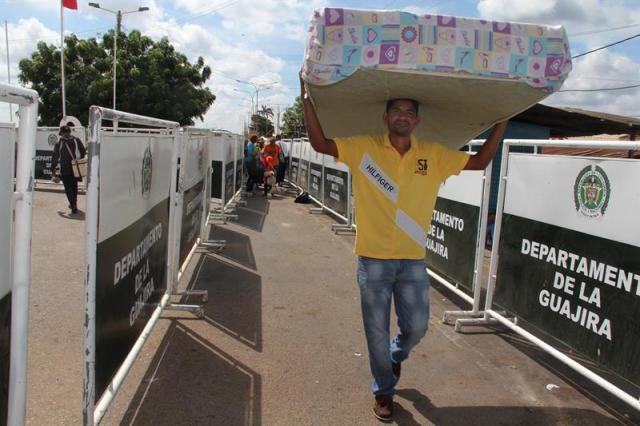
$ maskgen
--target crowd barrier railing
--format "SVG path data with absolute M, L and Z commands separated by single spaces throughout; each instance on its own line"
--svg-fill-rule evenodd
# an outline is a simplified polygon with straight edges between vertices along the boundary
M 211 171 L 208 150 L 208 139 L 211 135 L 210 129 L 184 128 L 180 135 L 180 160 L 178 164 L 178 175 L 176 199 L 176 233 L 179 237 L 175 239 L 172 256 L 175 260 L 177 271 L 170 274 L 177 284 L 180 279 L 198 247 L 206 241 L 206 222 L 209 212 L 209 188 Z M 174 289 L 172 294 L 184 296 L 200 296 L 203 302 L 208 301 L 208 292 L 204 290 L 180 290 Z M 203 312 L 198 305 L 196 309 L 191 305 L 184 305 L 186 310 L 195 312 L 197 316 L 202 316 Z M 172 304 L 173 309 L 183 305 Z
M 441 186 L 432 218 L 431 231 L 427 237 L 427 257 L 428 271 L 430 276 L 471 305 L 471 310 L 453 310 L 444 312 L 443 321 L 447 322 L 450 317 L 460 318 L 481 316 L 482 281 L 484 270 L 484 258 L 487 230 L 487 223 L 492 176 L 492 162 L 483 171 L 463 171 L 457 176 L 450 177 Z M 482 146 L 484 140 L 473 140 L 466 145 L 470 154 L 473 148 Z
M 13 282 L 12 277 L 14 208 L 15 204 L 14 185 L 15 161 L 15 150 L 17 135 L 14 123 L 0 123 L 0 183 L 0 425 L 6 425 L 8 414 L 10 362 L 11 337 L 11 303 Z
M 500 181 L 492 250 L 483 317 L 462 319 L 455 325 L 457 330 L 464 326 L 502 324 L 572 369 L 638 410 L 640 402 L 629 390 L 640 387 L 640 373 L 635 360 L 640 349 L 640 336 L 637 318 L 627 313 L 638 311 L 640 291 L 640 235 L 633 212 L 637 210 L 640 197 L 640 162 L 636 160 L 538 154 L 539 148 L 550 147 L 638 150 L 639 142 L 527 140 L 505 140 L 501 158 Z M 620 379 L 621 384 L 617 385 L 521 326 L 519 320 L 563 343 Z M 536 147 L 534 154 L 513 153 L 510 147 Z M 498 310 L 503 309 L 516 317 L 512 320 Z
M 355 230 L 354 209 L 352 200 L 351 175 L 348 168 L 343 164 L 338 162 L 331 156 L 316 153 L 306 139 L 294 140 L 290 151 L 289 172 L 287 181 L 301 191 L 308 192 L 310 198 L 317 207 L 311 208 L 310 213 L 328 213 L 343 223 L 334 223 L 331 228 L 336 232 Z
M 0 209 L 0 251 L 3 255 L 0 264 L 0 307 L 11 311 L 0 312 L 0 319 L 10 319 L 10 332 L 8 337 L 4 320 L 0 332 L 9 342 L 9 377 L 7 401 L 0 401 L 0 407 L 6 407 L 6 412 L 0 409 L 0 414 L 9 425 L 25 425 L 27 386 L 27 371 L 29 300 L 29 292 L 31 280 L 31 239 L 36 129 L 37 124 L 39 95 L 36 91 L 8 84 L 0 83 L 0 102 L 18 104 L 20 121 L 15 145 L 11 138 L 3 143 L 1 159 L 5 165 L 1 168 Z M 15 147 L 17 150 L 17 158 L 15 162 L 15 185 L 13 180 Z M 0 383 L 0 387 L 7 388 L 7 383 Z
M 85 255 L 85 291 L 83 424 L 92 425 L 100 422 L 163 310 L 170 309 L 201 311 L 199 306 L 173 305 L 170 300 L 177 278 L 179 256 L 178 251 L 180 236 L 177 232 L 183 211 L 178 210 L 178 161 L 180 142 L 178 123 L 93 106 L 90 110 L 86 210 Z M 102 120 L 146 126 L 150 129 L 132 131 L 122 128 L 102 128 Z
M 244 150 L 243 140 L 241 136 L 229 132 L 213 131 L 213 137 L 209 139 L 209 145 L 210 161 L 212 170 L 211 177 L 211 192 L 210 196 L 212 205 L 208 220 L 210 222 L 225 222 L 229 219 L 237 219 L 236 207 L 245 203 L 242 197 L 243 176 Z

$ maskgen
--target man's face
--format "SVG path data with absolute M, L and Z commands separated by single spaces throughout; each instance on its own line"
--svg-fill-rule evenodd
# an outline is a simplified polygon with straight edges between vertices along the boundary
M 410 136 L 413 131 L 420 121 L 418 114 L 412 102 L 408 100 L 401 99 L 399 100 L 395 100 L 384 114 L 383 119 L 387 126 L 390 133 L 400 136 Z

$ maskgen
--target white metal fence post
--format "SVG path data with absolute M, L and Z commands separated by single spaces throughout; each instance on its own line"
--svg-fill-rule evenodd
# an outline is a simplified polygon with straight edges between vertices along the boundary
M 99 173 L 100 138 L 101 134 L 102 112 L 100 108 L 92 107 L 89 114 L 88 164 L 86 202 L 85 231 L 85 260 L 86 264 L 85 277 L 85 307 L 83 369 L 84 386 L 83 395 L 83 425 L 90 426 L 94 424 L 95 388 L 95 302 L 96 298 L 95 279 L 97 260 L 96 250 L 98 238 Z
M 13 248 L 14 252 L 12 278 L 11 342 L 10 353 L 10 368 L 8 414 L 8 425 L 24 425 L 26 413 L 28 343 L 29 292 L 31 275 L 30 271 L 32 216 L 32 204 L 34 180 L 35 142 L 38 111 L 38 93 L 32 90 L 0 83 L 0 100 L 19 105 L 20 125 L 18 129 L 18 148 L 16 170 L 14 240 Z

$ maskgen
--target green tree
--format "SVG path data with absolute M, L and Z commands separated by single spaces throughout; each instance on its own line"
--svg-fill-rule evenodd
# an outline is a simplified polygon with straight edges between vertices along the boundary
M 274 116 L 273 109 L 270 107 L 265 106 L 267 105 L 262 105 L 260 111 L 259 109 L 258 114 L 262 116 L 267 118 L 272 117 Z
M 157 42 L 135 30 L 127 34 L 120 32 L 118 38 L 117 69 L 117 110 L 174 121 L 184 125 L 193 125 L 195 118 L 202 118 L 215 99 L 215 95 L 203 85 L 211 77 L 211 70 L 201 57 L 193 64 L 189 63 L 186 56 L 176 51 L 166 37 Z M 66 112 L 87 124 L 89 106 L 94 105 L 111 107 L 113 103 L 113 51 L 114 31 L 109 31 L 100 42 L 95 39 L 80 40 L 75 35 L 65 36 Z M 29 59 L 24 59 L 19 63 L 21 83 L 28 85 L 40 94 L 40 125 L 57 126 L 62 116 L 61 91 L 60 49 L 41 41 Z
M 306 136 L 306 129 L 304 123 L 303 105 L 299 96 L 296 98 L 293 106 L 286 109 L 283 115 L 282 135 L 286 138 L 296 138 Z
M 274 131 L 274 127 L 272 122 L 268 118 L 263 116 L 260 114 L 253 114 L 251 118 L 252 128 L 253 132 L 259 136 L 267 136 L 267 137 L 272 135 Z

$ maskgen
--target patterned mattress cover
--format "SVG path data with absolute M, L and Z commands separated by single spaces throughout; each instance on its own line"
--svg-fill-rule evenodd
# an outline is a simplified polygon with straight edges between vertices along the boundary
M 319 86 L 330 85 L 348 78 L 359 69 L 376 69 L 399 72 L 484 78 L 522 82 L 548 93 L 558 90 L 570 71 L 572 64 L 566 32 L 562 26 L 556 26 L 503 22 L 439 15 L 415 15 L 408 12 L 359 10 L 338 8 L 326 8 L 322 10 L 316 10 L 311 20 L 308 42 L 305 53 L 302 76 L 307 83 Z
M 387 129 L 382 119 L 386 101 L 395 98 L 410 98 L 419 102 L 421 121 L 412 133 L 419 139 L 442 144 L 456 149 L 461 147 L 497 122 L 510 118 L 527 109 L 559 89 L 571 70 L 571 54 L 563 27 L 514 23 L 435 15 L 418 15 L 396 11 L 380 11 L 327 8 L 315 12 L 311 20 L 301 76 L 305 82 L 326 137 L 333 138 L 386 133 Z

